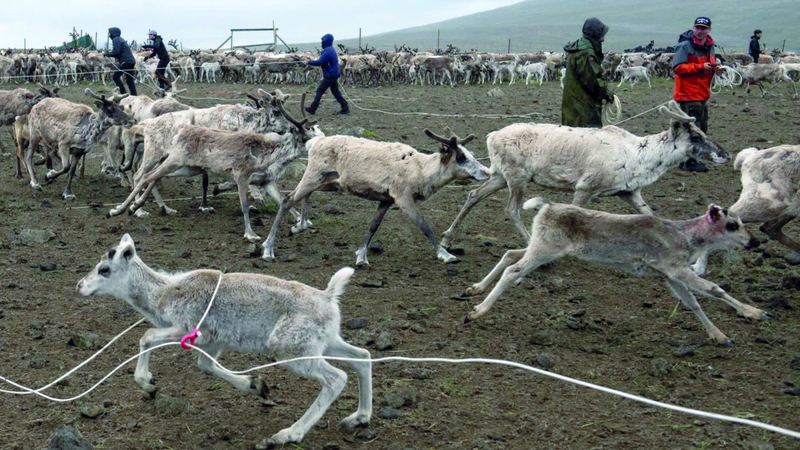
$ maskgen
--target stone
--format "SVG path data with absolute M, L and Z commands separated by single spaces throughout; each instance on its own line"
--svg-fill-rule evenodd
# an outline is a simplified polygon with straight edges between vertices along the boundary
M 91 349 L 95 347 L 99 338 L 97 334 L 91 333 L 78 333 L 80 334 L 75 334 L 68 340 L 68 345 L 74 346 L 80 349 Z
M 764 442 L 758 439 L 752 439 L 752 440 L 745 442 L 743 448 L 746 450 L 774 450 L 774 446 L 770 443 Z
M 370 243 L 369 250 L 372 254 L 381 254 L 382 250 L 383 242 L 379 240 L 375 240 Z
M 400 395 L 394 394 L 389 394 L 391 395 L 384 396 L 382 400 L 382 404 L 389 407 L 394 409 L 398 409 L 404 406 L 405 401 Z
M 346 324 L 349 329 L 361 329 L 366 327 L 367 323 L 367 319 L 365 318 L 354 318 L 349 320 L 348 320 Z
M 41 208 L 48 209 L 52 208 L 52 203 L 51 199 L 47 198 L 43 198 L 40 205 Z
M 544 332 L 540 332 L 531 337 L 530 342 L 531 344 L 543 346 L 551 346 L 554 342 L 552 338 L 549 334 Z
M 109 399 L 104 399 L 103 402 L 103 407 L 107 409 L 113 406 L 113 402 Z
M 683 347 L 673 352 L 673 355 L 680 358 L 685 357 L 693 356 L 694 354 L 692 347 Z
M 339 134 L 341 135 L 357 137 L 364 137 L 365 131 L 366 130 L 362 127 L 354 127 L 356 128 L 351 128 L 344 131 Z
M 181 398 L 177 398 L 166 396 L 160 396 L 155 402 L 155 409 L 160 415 L 168 417 L 177 417 L 193 410 L 187 399 Z
M 415 406 L 417 403 L 417 393 L 414 391 L 410 392 L 400 394 L 400 395 L 403 400 L 403 406 L 406 407 Z
M 792 252 L 784 256 L 784 259 L 788 264 L 793 265 L 800 265 L 800 253 L 796 252 Z
M 384 286 L 384 284 L 381 280 L 370 279 L 362 283 L 362 287 L 369 288 L 380 288 Z
M 289 262 L 291 262 L 297 259 L 297 255 L 295 254 L 290 254 L 286 255 L 283 255 L 280 257 L 280 261 L 284 263 Z
M 546 355 L 541 354 L 536 356 L 536 364 L 543 368 L 548 370 L 552 369 L 553 366 L 551 361 L 550 360 Z
M 34 358 L 30 360 L 29 365 L 32 369 L 39 369 L 43 368 L 46 364 L 46 360 L 41 358 Z
M 376 348 L 380 351 L 387 350 L 393 348 L 394 344 L 392 339 L 391 334 L 383 330 L 379 335 L 375 342 Z
M 52 239 L 56 236 L 53 232 L 49 230 L 44 230 L 26 229 L 21 231 L 18 237 L 18 240 L 21 245 L 30 246 L 36 244 L 41 244 L 46 243 Z
M 250 257 L 257 257 L 262 255 L 262 248 L 258 245 L 254 243 L 249 243 L 247 249 L 247 251 Z
M 82 406 L 80 409 L 81 416 L 88 418 L 94 419 L 105 413 L 105 409 L 101 405 L 94 403 L 90 403 Z
M 388 407 L 384 407 L 379 411 L 378 415 L 382 418 L 388 420 L 393 420 L 399 418 L 401 414 L 399 410 L 392 408 Z
M 181 253 L 180 258 L 186 259 L 191 257 L 192 255 L 192 254 L 191 250 L 186 250 Z
M 655 377 L 664 377 L 668 375 L 671 371 L 670 366 L 666 359 L 662 358 L 655 358 L 651 360 L 650 374 Z
M 422 369 L 416 370 L 410 373 L 411 378 L 418 380 L 425 380 L 434 378 L 435 372 L 430 369 L 424 368 Z
M 48 263 L 43 263 L 39 265 L 39 269 L 42 271 L 52 271 L 56 269 L 56 264 L 47 262 Z
M 77 429 L 71 428 L 64 428 L 55 431 L 51 437 L 48 446 L 45 450 L 94 450 L 94 448 L 88 440 L 84 438 L 82 434 Z
M 457 276 L 458 274 L 458 270 L 455 264 L 451 263 L 448 263 L 446 268 L 446 272 L 448 276 Z

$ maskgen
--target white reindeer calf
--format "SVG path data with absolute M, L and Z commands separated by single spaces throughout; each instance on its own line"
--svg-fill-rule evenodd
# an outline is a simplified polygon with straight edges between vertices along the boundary
M 201 270 L 172 274 L 152 270 L 139 259 L 132 238 L 126 233 L 116 247 L 103 256 L 95 268 L 78 283 L 77 290 L 84 296 L 109 295 L 124 300 L 147 318 L 155 327 L 146 331 L 140 341 L 140 349 L 144 351 L 160 344 L 177 341 L 194 329 L 206 308 L 219 281 L 218 293 L 194 345 L 218 359 L 224 351 L 268 353 L 280 360 L 309 356 L 332 356 L 369 360 L 369 351 L 347 344 L 340 336 L 339 298 L 354 271 L 350 268 L 341 269 L 333 275 L 326 289 L 322 291 L 301 283 L 258 274 L 240 273 L 227 274 L 214 270 Z M 271 437 L 271 443 L 299 442 L 338 397 L 348 381 L 346 373 L 322 359 L 312 359 L 285 363 L 286 368 L 300 375 L 319 382 L 323 389 L 307 412 L 290 427 L 282 430 Z M 357 411 L 340 422 L 340 428 L 352 428 L 368 424 L 371 417 L 372 403 L 371 362 L 342 362 L 357 372 L 359 388 L 359 403 Z M 231 374 L 216 366 L 211 359 L 201 354 L 197 363 L 201 370 L 225 380 L 242 391 L 266 395 L 268 388 L 264 380 L 248 376 Z M 139 357 L 133 379 L 148 393 L 155 396 L 156 388 L 148 368 L 150 352 Z
M 643 66 L 627 67 L 619 66 L 615 72 L 621 76 L 621 80 L 617 87 L 622 85 L 625 81 L 629 81 L 632 88 L 640 78 L 647 81 L 651 90 L 652 86 L 650 80 L 648 68 Z
M 699 277 L 689 267 L 701 252 L 722 248 L 749 248 L 755 244 L 753 238 L 736 216 L 711 203 L 705 216 L 689 220 L 673 221 L 649 215 L 619 215 L 562 204 L 551 204 L 539 197 L 524 202 L 524 210 L 540 208 L 533 221 L 530 240 L 527 249 L 510 250 L 484 279 L 467 290 L 465 295 L 477 295 L 486 291 L 494 280 L 502 273 L 502 277 L 483 302 L 467 315 L 467 321 L 476 319 L 486 314 L 493 304 L 512 282 L 519 283 L 525 276 L 538 267 L 569 254 L 583 261 L 602 263 L 639 275 L 658 274 L 665 278 L 669 289 L 699 318 L 710 337 L 720 345 L 729 346 L 733 343 L 707 318 L 691 291 L 721 300 L 732 306 L 746 318 L 766 320 L 768 316 L 764 311 L 739 302 L 715 284 Z

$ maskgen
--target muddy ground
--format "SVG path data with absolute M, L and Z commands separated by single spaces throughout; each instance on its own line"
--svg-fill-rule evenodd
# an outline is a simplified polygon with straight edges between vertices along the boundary
M 383 241 L 382 254 L 370 254 L 371 265 L 356 272 L 341 302 L 344 338 L 380 356 L 488 357 L 516 361 L 665 402 L 800 429 L 800 297 L 797 270 L 784 258 L 790 251 L 770 241 L 755 253 L 739 251 L 713 257 L 706 277 L 726 288 L 734 297 L 770 311 L 775 319 L 764 323 L 745 320 L 720 301 L 700 299 L 709 318 L 736 343 L 731 349 L 710 345 L 697 317 L 680 307 L 659 278 L 640 278 L 566 258 L 529 276 L 522 285 L 508 291 L 484 319 L 464 325 L 463 315 L 481 299 L 458 299 L 463 289 L 482 278 L 507 250 L 524 244 L 504 214 L 504 192 L 478 206 L 464 223 L 454 243 L 464 249 L 461 264 L 441 264 L 421 232 L 396 209 L 389 212 L 375 239 Z M 64 178 L 37 192 L 14 178 L 10 138 L 4 130 L 0 195 L 0 374 L 28 386 L 41 386 L 68 370 L 140 317 L 120 300 L 108 297 L 84 298 L 76 294 L 75 284 L 126 231 L 134 237 L 141 258 L 154 268 L 171 271 L 205 268 L 270 274 L 323 288 L 337 268 L 355 263 L 355 254 L 377 206 L 359 198 L 327 193 L 313 195 L 315 230 L 291 237 L 284 226 L 275 251 L 282 262 L 268 264 L 249 254 L 236 196 L 222 195 L 210 200 L 217 213 L 206 216 L 197 210 L 199 200 L 172 200 L 178 216 L 104 219 L 108 204 L 119 203 L 129 192 L 99 172 L 99 155 L 90 157 L 85 177 L 73 185 L 77 201 L 61 201 Z M 356 409 L 357 391 L 353 372 L 345 392 L 301 443 L 290 449 L 800 449 L 798 441 L 769 432 L 661 410 L 516 369 L 486 365 L 453 365 L 392 362 L 374 366 L 374 415 L 368 430 L 338 431 L 335 424 Z M 3 396 L 0 417 L 0 449 L 40 449 L 55 429 L 76 426 L 98 449 L 248 449 L 300 418 L 319 391 L 316 385 L 279 368 L 263 372 L 272 388 L 269 401 L 244 394 L 198 370 L 195 356 L 174 346 L 156 353 L 150 363 L 159 388 L 157 400 L 144 399 L 128 365 L 87 397 L 64 405 L 26 396 Z M 354 101 L 350 117 L 332 116 L 338 105 L 326 101 L 316 115 L 328 135 L 360 125 L 382 140 L 405 142 L 423 150 L 436 147 L 421 131 L 449 126 L 458 134 L 479 137 L 468 147 L 479 157 L 486 157 L 485 134 L 521 119 L 395 115 L 364 111 L 356 107 L 444 114 L 515 114 L 536 112 L 540 122 L 559 122 L 560 88 L 556 81 L 541 86 L 502 86 L 503 97 L 486 96 L 492 86 L 345 88 Z M 763 98 L 728 89 L 711 99 L 710 135 L 729 151 L 800 142 L 800 105 L 780 85 Z M 673 170 L 643 192 L 659 216 L 681 220 L 701 214 L 711 200 L 730 206 L 740 191 L 739 175 L 729 164 L 699 175 Z M 138 349 L 138 339 L 147 327 L 141 325 L 65 384 L 48 390 L 55 397 L 68 397 L 83 391 Z M 437 233 L 446 229 L 475 185 L 452 185 L 419 207 Z M 627 118 L 671 98 L 672 82 L 661 80 L 649 88 L 618 89 Z M 168 179 L 160 189 L 166 199 L 200 195 L 200 179 Z M 190 84 L 187 96 L 229 98 L 253 87 Z M 635 134 L 655 134 L 666 128 L 666 119 L 652 113 L 622 125 Z M 239 370 L 269 361 L 264 355 L 226 354 L 221 361 Z M 26 229 L 51 230 L 56 236 L 45 244 L 21 245 L 19 233 Z M 255 231 L 265 238 L 276 209 L 271 204 L 260 213 Z M 530 186 L 527 192 L 568 203 L 572 194 Z M 68 344 L 73 336 L 95 332 L 98 340 L 87 349 Z M 632 212 L 613 197 L 591 207 L 614 212 Z M 410 394 L 396 419 L 383 405 L 403 394 Z M 61 90 L 65 98 L 88 103 L 80 85 Z M 353 318 L 367 318 L 364 329 L 350 329 L 345 323 Z M 281 188 L 289 191 L 300 177 L 282 179 Z M 198 107 L 218 103 L 209 99 L 185 101 Z M 314 86 L 281 87 L 295 94 Z M 800 237 L 800 228 L 790 223 L 787 232 Z

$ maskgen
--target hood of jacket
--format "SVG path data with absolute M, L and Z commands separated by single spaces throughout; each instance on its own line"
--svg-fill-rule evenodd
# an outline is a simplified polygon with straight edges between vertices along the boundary
M 598 41 L 608 33 L 609 27 L 597 18 L 593 17 L 586 20 L 583 26 L 582 32 L 586 36 L 593 40 Z
M 751 35 L 751 40 L 753 39 L 760 40 L 760 38 L 755 35 L 753 35 L 752 37 Z
M 697 40 L 694 37 L 692 30 L 687 30 L 687 31 L 679 35 L 678 42 L 689 41 L 693 43 L 694 45 L 703 46 L 707 47 L 715 45 L 715 43 L 709 34 L 707 37 L 705 44 L 701 43 Z
M 116 27 L 112 27 L 108 29 L 112 39 L 117 37 L 121 36 L 121 32 L 120 28 Z
M 333 35 L 331 34 L 325 34 L 321 39 L 322 49 L 332 46 L 334 39 Z
M 586 35 L 585 35 L 580 39 L 568 44 L 564 47 L 564 51 L 569 54 L 591 49 L 593 50 L 601 64 L 604 57 L 602 50 L 602 44 L 598 41 L 593 39 Z

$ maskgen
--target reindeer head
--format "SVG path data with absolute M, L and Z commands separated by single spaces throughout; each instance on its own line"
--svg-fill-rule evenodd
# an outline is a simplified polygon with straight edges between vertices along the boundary
M 107 99 L 105 95 L 98 95 L 91 91 L 88 87 L 85 91 L 86 95 L 95 99 L 95 104 L 98 109 L 98 120 L 102 122 L 105 126 L 119 126 L 130 127 L 136 123 L 134 118 L 125 113 L 124 108 L 120 106 L 119 102 L 130 94 L 114 95 L 111 99 Z
M 705 134 L 695 123 L 695 118 L 688 115 L 682 111 L 676 102 L 671 101 L 666 108 L 663 106 L 659 108 L 659 112 L 672 119 L 670 127 L 670 134 L 673 142 L 676 149 L 682 149 L 686 154 L 687 158 L 692 157 L 717 164 L 722 164 L 728 162 L 731 158 L 729 153 L 722 148 L 715 142 L 708 140 Z
M 757 239 L 753 237 L 745 227 L 743 223 L 737 215 L 729 212 L 712 203 L 708 207 L 707 213 L 700 220 L 699 226 L 702 231 L 698 232 L 698 237 L 702 237 L 707 243 L 717 248 L 737 248 L 751 249 L 757 247 L 760 243 Z
M 473 135 L 469 135 L 463 140 L 459 139 L 449 128 L 445 128 L 445 133 L 451 136 L 448 138 L 444 138 L 435 134 L 427 128 L 424 131 L 427 136 L 441 144 L 439 152 L 442 159 L 442 165 L 447 165 L 454 161 L 457 169 L 455 175 L 455 179 L 473 179 L 479 181 L 483 181 L 489 178 L 489 169 L 476 160 L 471 152 L 464 147 L 464 146 L 476 137 Z
M 118 298 L 127 299 L 132 286 L 139 283 L 137 276 L 141 278 L 141 268 L 143 264 L 138 257 L 133 240 L 129 234 L 125 234 L 117 246 L 102 256 L 100 261 L 91 272 L 81 279 L 77 285 L 78 292 L 84 296 L 111 295 Z

